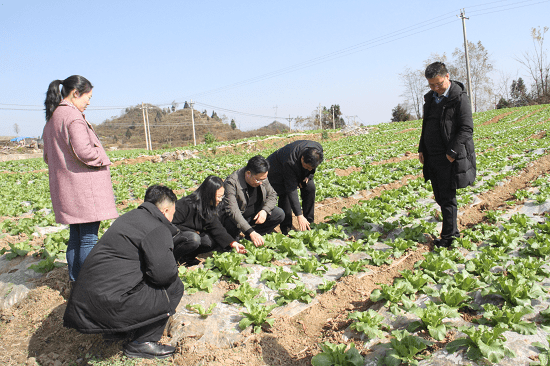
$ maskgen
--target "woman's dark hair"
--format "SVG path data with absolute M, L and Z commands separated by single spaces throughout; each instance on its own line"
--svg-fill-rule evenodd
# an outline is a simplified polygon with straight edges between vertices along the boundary
M 315 169 L 318 165 L 322 163 L 323 159 L 324 159 L 323 152 L 318 150 L 318 149 L 311 147 L 310 147 L 306 149 L 302 155 L 304 159 L 304 163 L 305 163 L 309 165 Z
M 425 71 L 425 77 L 428 79 L 432 79 L 438 76 L 439 76 L 443 77 L 447 75 L 448 71 L 445 64 L 441 62 L 434 62 L 427 67 Z
M 53 113 L 62 100 L 68 96 L 74 89 L 81 95 L 89 92 L 93 89 L 93 85 L 84 77 L 78 75 L 74 75 L 62 80 L 55 80 L 50 83 L 46 94 L 46 98 L 44 103 L 46 112 L 46 123 L 50 119 Z M 59 85 L 63 86 L 61 90 Z
M 248 162 L 245 168 L 245 171 L 250 171 L 252 175 L 255 175 L 264 173 L 269 171 L 270 164 L 269 163 L 263 156 L 259 155 L 252 157 Z
M 189 203 L 189 205 L 194 207 L 198 212 L 201 219 L 208 220 L 217 214 L 216 207 L 216 194 L 217 190 L 223 187 L 223 180 L 217 176 L 209 175 L 203 182 L 193 193 L 183 199 Z
M 177 201 L 177 197 L 172 190 L 168 187 L 161 185 L 151 185 L 146 191 L 144 199 L 144 202 L 149 202 L 154 204 L 159 208 L 167 202 L 167 201 L 173 204 Z

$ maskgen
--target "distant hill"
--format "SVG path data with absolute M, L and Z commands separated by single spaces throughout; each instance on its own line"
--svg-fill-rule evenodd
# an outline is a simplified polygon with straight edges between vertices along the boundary
M 266 126 L 260 128 L 256 131 L 264 131 L 262 130 L 274 131 L 276 131 L 272 133 L 280 133 L 284 131 L 288 131 L 289 129 L 288 125 L 285 124 L 277 121 L 275 121 L 270 124 Z
M 148 114 L 152 144 L 154 149 L 171 146 L 193 145 L 193 136 L 191 112 L 189 107 L 172 112 L 167 108 L 163 109 L 146 104 Z M 140 105 L 127 108 L 122 116 L 109 120 L 94 126 L 96 131 L 102 142 L 106 147 L 115 146 L 123 148 L 145 147 L 143 112 Z M 204 142 L 204 137 L 209 132 L 215 136 L 216 140 L 221 141 L 240 139 L 248 137 L 268 135 L 289 131 L 286 125 L 276 121 L 268 125 L 255 130 L 244 132 L 238 129 L 233 130 L 229 124 L 224 124 L 218 116 L 212 118 L 194 109 L 193 112 L 197 144 Z

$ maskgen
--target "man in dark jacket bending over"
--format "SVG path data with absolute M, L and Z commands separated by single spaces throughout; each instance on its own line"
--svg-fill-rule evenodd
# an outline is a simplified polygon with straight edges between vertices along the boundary
M 125 346 L 124 353 L 129 357 L 154 358 L 167 358 L 175 351 L 174 347 L 157 343 L 161 338 L 169 317 L 174 314 L 185 289 L 178 275 L 178 269 L 173 253 L 173 236 L 179 232 L 171 223 L 175 210 L 176 197 L 172 190 L 163 186 L 155 185 L 148 188 L 142 205 L 118 218 L 99 240 L 85 261 L 68 302 L 64 317 L 64 326 L 74 328 L 83 333 L 121 333 L 133 331 L 133 340 Z
M 450 247 L 454 239 L 460 235 L 457 226 L 457 208 L 456 189 L 466 187 L 474 182 L 476 174 L 476 161 L 473 138 L 473 121 L 470 101 L 463 85 L 459 82 L 451 81 L 445 65 L 438 61 L 428 66 L 425 72 L 431 91 L 424 96 L 423 121 L 422 131 L 419 146 L 419 159 L 423 166 L 423 172 L 425 180 L 431 180 L 435 199 L 441 209 L 443 220 L 441 239 L 437 239 L 435 245 L 443 247 Z
M 285 213 L 285 218 L 280 225 L 281 232 L 286 235 L 292 227 L 292 213 L 296 214 L 300 231 L 310 230 L 310 225 L 314 220 L 315 188 L 315 184 L 313 178 L 317 167 L 323 160 L 323 151 L 322 147 L 318 142 L 306 140 L 299 140 L 285 146 L 271 154 L 267 159 L 270 165 L 269 172 L 269 181 L 279 196 L 278 205 Z M 299 199 L 297 189 L 301 189 L 302 207 L 300 207 Z

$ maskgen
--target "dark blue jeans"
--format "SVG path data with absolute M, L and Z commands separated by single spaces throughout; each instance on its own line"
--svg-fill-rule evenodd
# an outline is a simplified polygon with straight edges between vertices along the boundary
M 76 224 L 70 224 L 70 235 L 66 255 L 68 266 L 70 281 L 76 281 L 80 270 L 86 258 L 97 242 L 98 240 L 98 233 L 100 222 Z

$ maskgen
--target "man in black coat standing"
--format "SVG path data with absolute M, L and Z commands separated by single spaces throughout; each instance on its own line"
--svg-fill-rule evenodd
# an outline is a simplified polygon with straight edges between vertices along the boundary
M 283 221 L 280 225 L 281 232 L 286 235 L 292 227 L 292 213 L 296 214 L 300 231 L 310 230 L 310 225 L 314 220 L 315 189 L 314 176 L 317 166 L 323 162 L 323 151 L 322 146 L 318 142 L 306 140 L 298 140 L 285 146 L 271 154 L 267 159 L 270 165 L 269 172 L 269 182 L 279 196 L 278 205 L 285 213 L 285 217 Z M 300 188 L 302 201 L 302 208 L 300 204 L 297 189 Z
M 474 182 L 476 175 L 476 161 L 473 138 L 473 121 L 470 101 L 463 85 L 459 82 L 451 80 L 445 64 L 440 62 L 434 62 L 426 68 L 425 76 L 428 81 L 431 91 L 424 96 L 423 120 L 422 131 L 419 146 L 419 159 L 423 166 L 423 172 L 425 180 L 431 180 L 435 199 L 441 209 L 443 220 L 441 238 L 436 240 L 435 245 L 443 247 L 450 247 L 454 239 L 460 235 L 457 225 L 457 208 L 456 189 L 466 187 Z
M 128 357 L 151 358 L 167 358 L 175 351 L 174 347 L 157 343 L 161 338 L 169 317 L 174 314 L 183 294 L 184 286 L 178 276 L 178 268 L 173 253 L 173 237 L 180 231 L 171 223 L 175 210 L 176 195 L 166 186 L 155 185 L 148 188 L 142 205 L 118 218 L 100 239 L 87 258 L 71 293 L 64 316 L 64 326 L 74 328 L 82 333 L 133 334 L 133 340 L 125 346 L 124 352 Z

